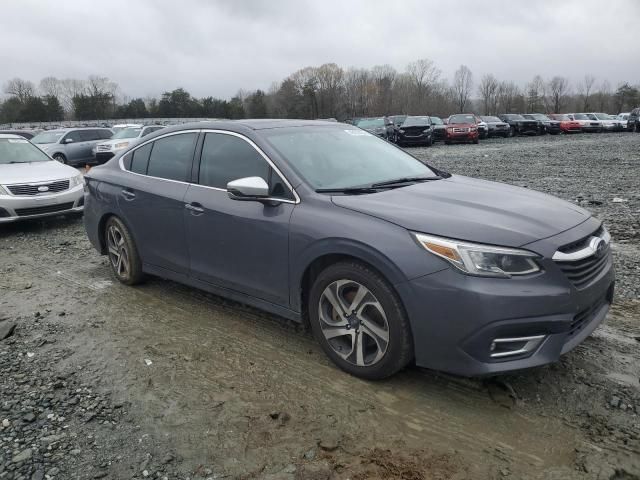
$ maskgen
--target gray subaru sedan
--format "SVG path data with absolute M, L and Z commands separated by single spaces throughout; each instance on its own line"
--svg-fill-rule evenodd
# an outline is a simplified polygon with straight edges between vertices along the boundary
M 552 363 L 583 341 L 604 320 L 613 298 L 614 282 L 609 234 L 600 221 L 576 205 L 527 189 L 450 174 L 425 164 L 399 148 L 359 128 L 333 122 L 278 120 L 248 120 L 182 125 L 161 130 L 86 174 L 85 231 L 98 252 L 107 255 L 116 279 L 133 286 L 149 274 L 171 279 L 308 324 L 327 355 L 342 369 L 362 378 L 377 379 L 392 375 L 410 363 L 466 376 L 491 374 Z

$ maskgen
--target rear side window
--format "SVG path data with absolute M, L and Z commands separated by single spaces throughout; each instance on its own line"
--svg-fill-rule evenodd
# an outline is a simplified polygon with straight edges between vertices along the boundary
M 182 181 L 186 181 L 191 168 L 194 148 L 197 137 L 197 133 L 184 133 L 158 139 L 154 142 L 147 170 L 147 175 L 173 180 Z
M 141 174 L 146 174 L 150 156 L 153 145 L 151 142 L 137 149 L 132 153 L 131 158 L 131 162 L 130 171 Z
M 269 182 L 270 167 L 263 157 L 247 142 L 237 137 L 231 135 L 214 133 L 207 133 L 205 139 L 202 151 L 199 175 L 199 181 L 201 185 L 225 189 L 228 182 L 242 178 L 258 176 Z

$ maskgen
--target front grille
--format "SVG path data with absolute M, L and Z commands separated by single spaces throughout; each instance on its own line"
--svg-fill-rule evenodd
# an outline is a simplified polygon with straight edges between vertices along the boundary
M 600 237 L 603 235 L 604 231 L 603 227 L 601 225 L 596 231 L 591 234 L 584 237 L 578 240 L 562 246 L 557 250 L 563 253 L 571 253 L 580 250 L 588 245 L 591 238 L 595 236 Z
M 49 183 L 35 184 L 31 184 L 11 185 L 7 186 L 8 190 L 14 195 L 19 196 L 29 196 L 56 193 L 64 191 L 69 189 L 69 180 L 62 180 Z M 46 191 L 41 191 L 41 187 L 46 187 Z
M 469 128 L 455 128 L 453 129 L 454 133 L 464 133 L 469 132 Z
M 610 254 L 609 248 L 601 256 L 595 255 L 579 260 L 570 262 L 563 262 L 557 261 L 556 263 L 563 272 L 569 281 L 578 289 L 584 288 L 588 285 L 603 271 L 607 264 Z
M 67 203 L 38 207 L 34 207 L 28 208 L 16 209 L 16 214 L 19 216 L 26 216 L 43 214 L 59 212 L 72 209 L 74 204 L 72 201 Z
M 581 311 L 575 315 L 571 324 L 570 327 L 567 339 L 574 337 L 578 333 L 592 320 L 593 316 L 607 301 L 606 296 L 603 296 L 587 308 Z

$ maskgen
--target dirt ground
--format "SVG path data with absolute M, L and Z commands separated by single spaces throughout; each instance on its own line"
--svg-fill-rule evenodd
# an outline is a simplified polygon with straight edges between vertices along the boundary
M 414 155 L 448 171 L 531 187 L 579 203 L 606 221 L 613 235 L 618 288 L 614 306 L 605 323 L 581 345 L 553 365 L 487 379 L 463 379 L 413 367 L 383 382 L 366 382 L 349 376 L 331 365 L 303 327 L 215 296 L 154 277 L 135 289 L 115 282 L 104 259 L 88 245 L 80 217 L 0 226 L 0 334 L 15 322 L 15 333 L 0 343 L 0 480 L 165 478 L 296 479 L 640 479 L 640 134 L 603 134 L 482 141 L 481 145 L 443 146 L 409 149 Z

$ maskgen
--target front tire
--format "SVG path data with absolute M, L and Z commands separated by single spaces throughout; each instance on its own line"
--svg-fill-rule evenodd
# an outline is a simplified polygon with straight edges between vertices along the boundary
M 409 321 L 399 298 L 385 279 L 370 267 L 354 261 L 334 264 L 320 273 L 313 284 L 309 297 L 309 311 L 311 328 L 315 337 L 328 357 L 340 368 L 355 376 L 371 380 L 383 379 L 394 374 L 406 366 L 413 357 L 413 340 Z
M 63 154 L 57 153 L 55 154 L 54 154 L 52 158 L 57 161 L 63 164 L 67 164 L 67 160 L 65 156 Z
M 132 236 L 128 229 L 120 219 L 116 217 L 112 217 L 106 222 L 104 236 L 110 265 L 113 273 L 120 282 L 127 285 L 134 285 L 140 283 L 143 278 L 142 263 Z

